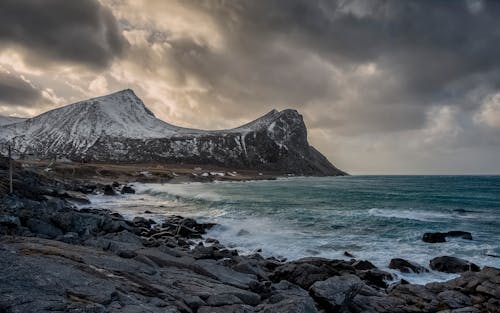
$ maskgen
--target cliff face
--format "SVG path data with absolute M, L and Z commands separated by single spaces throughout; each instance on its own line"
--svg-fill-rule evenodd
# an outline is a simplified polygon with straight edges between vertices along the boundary
M 47 112 L 36 117 L 10 125 L 0 126 L 0 143 L 12 142 L 15 148 L 23 153 L 32 155 L 37 158 L 64 157 L 74 161 L 121 162 L 152 162 L 206 164 L 218 165 L 232 168 L 272 170 L 303 175 L 344 175 L 319 152 L 308 144 L 306 127 L 300 114 L 294 110 L 272 111 L 254 121 L 237 128 L 217 131 L 207 131 L 177 127 L 157 119 L 130 89 L 109 95 L 80 102 Z

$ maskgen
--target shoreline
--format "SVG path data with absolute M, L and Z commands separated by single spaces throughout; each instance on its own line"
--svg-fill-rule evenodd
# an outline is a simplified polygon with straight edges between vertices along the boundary
M 500 269 L 486 267 L 478 271 L 466 271 L 458 278 L 445 282 L 433 282 L 423 286 L 401 281 L 389 285 L 390 274 L 363 260 L 338 260 L 310 257 L 292 261 L 280 260 L 275 257 L 263 257 L 259 253 L 243 256 L 237 251 L 224 246 L 214 239 L 206 238 L 202 244 L 196 244 L 203 234 L 215 225 L 199 223 L 189 218 L 171 217 L 159 224 L 143 217 L 127 220 L 117 213 L 88 208 L 77 210 L 68 201 L 85 201 L 81 194 L 65 189 L 61 182 L 52 181 L 25 170 L 20 170 L 15 185 L 21 194 L 3 197 L 0 207 L 0 273 L 3 278 L 0 283 L 0 308 L 6 312 L 40 312 L 59 311 L 84 312 L 353 312 L 494 312 L 500 303 Z M 123 190 L 123 185 L 113 187 Z

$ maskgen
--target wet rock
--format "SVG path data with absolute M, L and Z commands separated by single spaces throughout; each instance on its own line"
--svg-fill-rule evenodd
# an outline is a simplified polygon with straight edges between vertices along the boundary
M 192 252 L 194 258 L 197 259 L 215 259 L 215 253 L 214 255 L 215 249 L 213 246 L 206 247 L 200 244 L 195 247 Z
M 154 220 L 145 218 L 143 217 L 134 217 L 132 221 L 135 226 L 139 227 L 143 227 L 148 229 L 153 225 L 157 223 Z
M 124 185 L 126 186 L 123 186 L 120 193 L 123 194 L 135 194 L 135 189 L 130 186 Z
M 357 270 L 367 270 L 374 269 L 377 267 L 370 262 L 365 260 L 357 260 L 352 263 L 352 267 Z
M 403 273 L 408 273 L 412 272 L 417 273 L 428 272 L 428 270 L 424 267 L 418 264 L 399 258 L 395 258 L 390 260 L 389 268 L 394 269 L 396 269 Z
M 379 269 L 372 269 L 370 270 L 360 271 L 355 274 L 360 278 L 366 283 L 371 286 L 381 288 L 387 288 L 388 286 L 387 281 L 389 281 L 393 279 L 393 277 L 390 273 L 383 271 Z
M 433 243 L 437 243 L 446 242 L 446 233 L 436 232 L 434 233 L 424 233 L 422 239 L 424 242 Z
M 446 233 L 446 237 L 459 237 L 463 239 L 469 240 L 473 240 L 472 235 L 470 232 L 460 231 L 448 231 L 450 232 Z
M 110 196 L 114 196 L 116 195 L 116 191 L 114 190 L 113 186 L 109 185 L 105 185 L 103 190 L 104 194 L 105 195 Z
M 443 256 L 434 258 L 430 261 L 430 265 L 431 269 L 442 272 L 451 273 L 459 273 L 469 271 L 478 271 L 481 269 L 477 265 L 468 261 L 454 257 L 448 256 Z
M 472 240 L 472 235 L 470 232 L 460 231 L 450 231 L 445 233 L 441 232 L 432 232 L 424 233 L 422 239 L 424 242 L 433 243 L 437 243 L 446 242 L 446 238 L 449 237 L 459 237 L 463 239 Z

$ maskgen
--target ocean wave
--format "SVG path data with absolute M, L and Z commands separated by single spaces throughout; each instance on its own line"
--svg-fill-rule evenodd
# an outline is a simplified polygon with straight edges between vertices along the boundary
M 412 209 L 403 210 L 385 209 L 373 208 L 367 211 L 370 216 L 411 220 L 426 222 L 439 222 L 445 220 L 454 219 L 458 219 L 473 218 L 473 216 L 468 216 L 467 214 L 455 212 L 440 212 L 420 210 L 410 210 Z
M 224 200 L 224 198 L 221 194 L 214 191 L 206 190 L 205 186 L 202 185 L 202 183 L 191 183 L 187 184 L 136 184 L 135 186 L 137 194 L 147 194 L 152 195 L 157 197 L 172 198 L 188 200 L 201 200 L 209 202 L 216 202 Z

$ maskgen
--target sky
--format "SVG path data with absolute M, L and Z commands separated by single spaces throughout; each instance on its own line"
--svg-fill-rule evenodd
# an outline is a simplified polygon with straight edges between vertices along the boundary
M 218 129 L 234 127 L 254 119 L 273 109 L 296 108 L 303 116 L 308 129 L 309 141 L 338 167 L 353 174 L 500 174 L 500 1 L 460 0 L 351 0 L 92 0 L 78 1 L 56 0 L 1 0 L 0 5 L 0 115 L 31 117 L 53 108 L 130 87 L 159 118 L 176 125 L 206 129 Z

